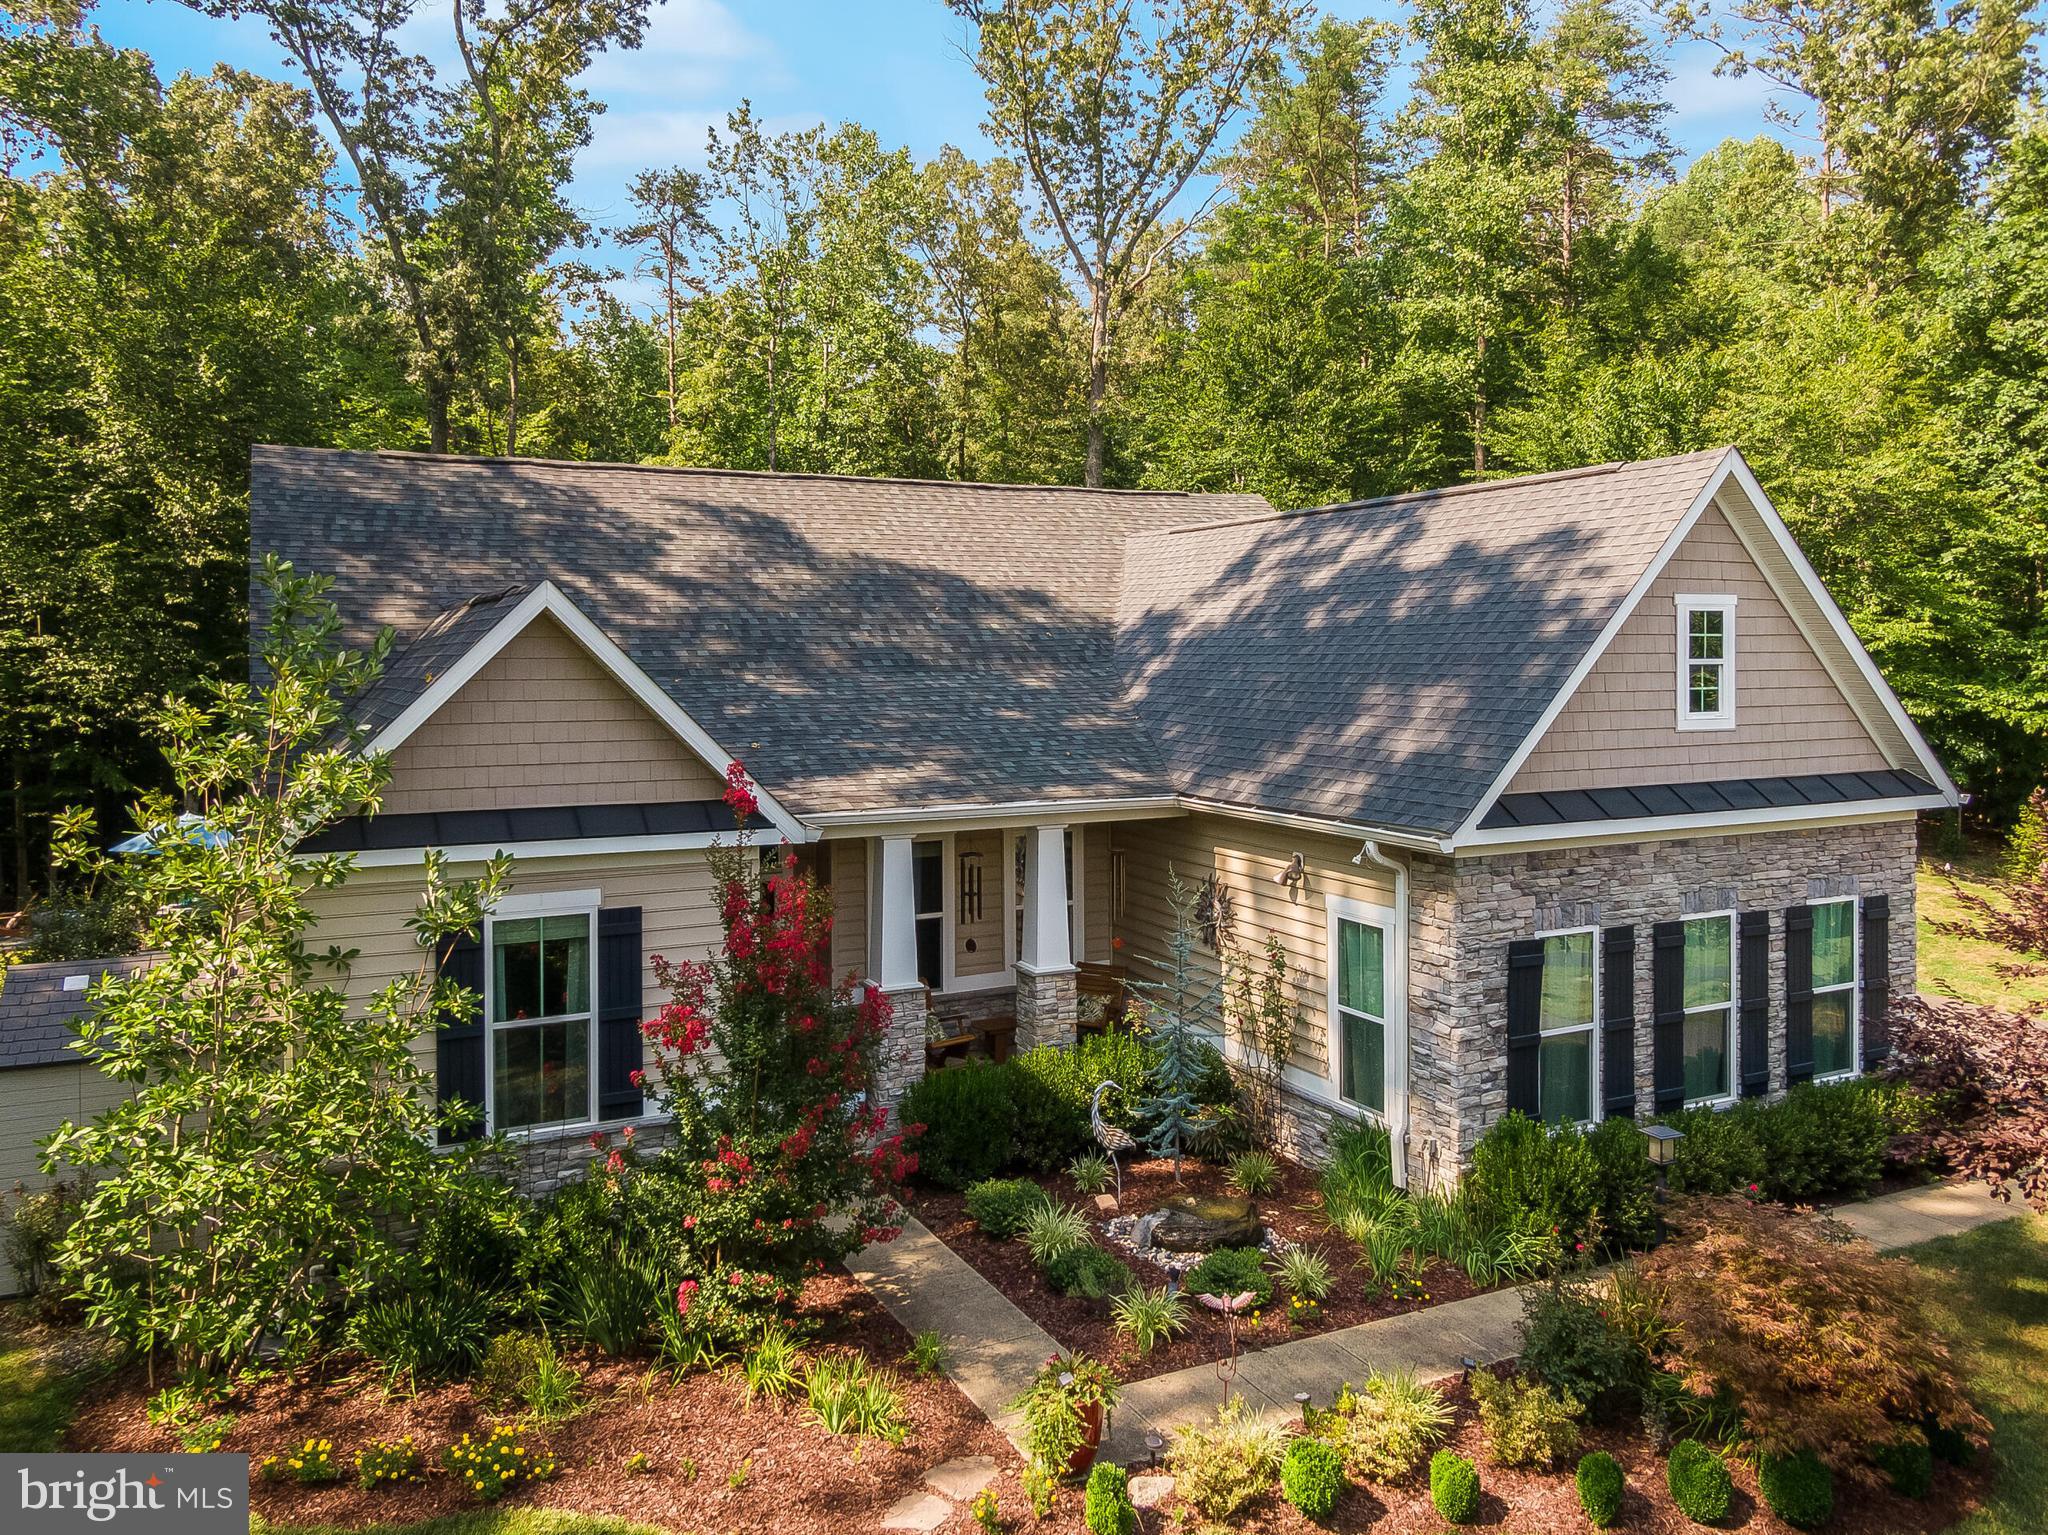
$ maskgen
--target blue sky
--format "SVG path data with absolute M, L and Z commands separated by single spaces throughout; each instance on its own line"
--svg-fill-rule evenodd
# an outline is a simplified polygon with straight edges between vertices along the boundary
M 746 96 L 773 127 L 855 119 L 876 131 L 884 145 L 906 144 L 922 158 L 948 143 L 986 154 L 981 89 L 963 52 L 964 26 L 937 0 L 765 0 L 668 0 L 655 6 L 643 49 L 599 60 L 586 83 L 608 106 L 581 161 L 572 194 L 599 227 L 626 217 L 624 186 L 636 171 L 650 166 L 701 163 L 706 128 Z M 218 60 L 285 79 L 298 78 L 258 22 L 213 21 L 169 0 L 105 0 L 93 16 L 110 43 L 147 50 L 166 77 L 180 70 L 206 71 Z M 1730 135 L 1748 136 L 1763 130 L 1764 93 L 1755 79 L 1715 79 L 1712 49 L 1694 43 L 1673 52 L 1669 133 L 1686 157 L 1711 148 Z M 446 56 L 447 9 L 428 0 L 415 47 L 434 58 Z M 1398 15 L 1399 7 L 1377 0 L 1329 0 L 1329 13 Z

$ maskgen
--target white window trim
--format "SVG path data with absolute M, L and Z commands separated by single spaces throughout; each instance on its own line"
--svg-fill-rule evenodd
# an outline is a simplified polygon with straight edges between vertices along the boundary
M 1736 722 L 1737 666 L 1737 597 L 1733 595 L 1680 594 L 1675 597 L 1676 619 L 1676 727 L 1681 731 L 1721 730 L 1734 729 Z M 1693 713 L 1689 708 L 1690 621 L 1694 613 L 1718 612 L 1723 615 L 1723 656 L 1717 664 L 1721 667 L 1720 709 L 1710 714 Z
M 953 855 L 953 838 L 948 834 L 912 838 L 912 919 L 913 941 L 919 924 L 935 914 L 917 910 L 915 868 L 920 848 L 937 845 L 941 874 L 940 907 L 937 913 L 940 930 L 940 975 L 928 988 L 935 994 L 952 990 L 954 962 L 953 947 L 955 940 L 953 916 L 954 882 L 951 866 Z
M 594 889 L 508 896 L 497 902 L 485 916 L 482 935 L 485 1096 L 483 1134 L 497 1133 L 495 1095 L 495 1037 L 500 1030 L 535 1027 L 552 1019 L 495 1021 L 495 974 L 493 929 L 498 921 L 521 920 L 542 916 L 586 915 L 589 935 L 587 1013 L 561 1015 L 570 1022 L 581 1016 L 586 1022 L 586 1112 L 583 1118 L 522 1127 L 502 1132 L 513 1139 L 551 1138 L 595 1126 L 598 1122 L 598 1018 L 600 1013 L 598 915 L 602 893 Z
M 1722 910 L 1687 914 L 1681 918 L 1681 926 L 1725 918 L 1729 928 L 1729 998 L 1725 1005 L 1726 1021 L 1727 1092 L 1716 1097 L 1685 1100 L 1685 1109 L 1730 1107 L 1739 1100 L 1741 1080 L 1740 1041 L 1741 1032 L 1740 918 L 1735 909 Z M 1713 1009 L 1706 1007 L 1682 1007 L 1681 1018 Z M 1683 964 L 1681 947 L 1681 1004 L 1683 1000 Z M 1683 1060 L 1683 1026 L 1681 1022 L 1681 1065 Z
M 1538 1096 L 1539 1110 L 1541 1102 L 1541 1042 L 1544 1038 L 1557 1037 L 1583 1032 L 1590 1036 L 1589 1118 L 1578 1122 L 1581 1129 L 1589 1129 L 1599 1122 L 1602 1106 L 1603 1039 L 1602 1034 L 1602 977 L 1601 929 L 1595 925 L 1541 930 L 1534 935 L 1537 940 L 1588 935 L 1591 940 L 1592 997 L 1590 1018 L 1586 1026 L 1554 1031 L 1549 1035 L 1543 1034 L 1540 1027 L 1540 1003 L 1539 999 Z
M 1326 1079 L 1331 1100 L 1354 1116 L 1391 1128 L 1406 1123 L 1408 1039 L 1406 999 L 1406 944 L 1399 914 L 1393 907 L 1326 894 L 1325 947 L 1326 989 Z M 1381 1020 L 1385 1033 L 1385 1109 L 1380 1111 L 1344 1097 L 1341 1091 L 1341 1028 L 1339 1012 L 1339 965 L 1338 924 L 1343 920 L 1379 928 L 1384 936 L 1385 1015 Z
M 1861 1017 L 1860 998 L 1862 975 L 1861 922 L 1861 900 L 1851 895 L 1808 902 L 1815 911 L 1822 906 L 1839 905 L 1849 907 L 1850 917 L 1851 953 L 1850 977 L 1846 983 L 1825 987 L 1811 986 L 1813 999 L 1845 991 L 1849 999 L 1849 1067 L 1840 1071 L 1814 1077 L 1818 1083 L 1848 1080 L 1861 1075 Z

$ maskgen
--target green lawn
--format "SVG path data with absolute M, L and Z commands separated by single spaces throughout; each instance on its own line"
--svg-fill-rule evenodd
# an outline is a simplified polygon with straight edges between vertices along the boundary
M 2011 952 L 1999 946 L 1940 933 L 1931 926 L 1932 920 L 1953 920 L 1967 915 L 1959 905 L 1938 860 L 1922 861 L 1916 880 L 1918 927 L 1918 990 L 1929 997 L 1956 995 L 1967 1001 L 2010 1008 L 2029 1003 L 2048 1003 L 2048 977 L 2011 981 L 1994 974 L 1993 964 L 2014 959 Z M 1981 857 L 1955 861 L 1956 881 L 1970 891 L 1998 901 L 2002 882 L 1996 878 L 1994 859 Z
M 480 1510 L 407 1525 L 378 1525 L 348 1530 L 333 1526 L 271 1524 L 258 1518 L 252 1522 L 252 1529 L 265 1535 L 400 1535 L 523 1535 L 666 1535 L 657 1527 L 632 1523 L 618 1518 L 572 1514 L 560 1511 L 516 1507 L 503 1509 Z
M 45 1362 L 38 1347 L 23 1327 L 19 1306 L 0 1307 L 0 1453 L 44 1453 L 56 1451 L 87 1377 L 77 1373 L 60 1373 Z
M 1948 1535 L 2037 1535 L 2048 1523 L 2048 1218 L 2031 1215 L 1986 1226 L 1913 1249 L 1909 1256 L 1946 1277 L 1941 1293 L 1952 1324 L 1971 1343 L 1973 1392 L 1979 1405 L 1994 1422 L 1995 1494 L 1982 1512 L 1952 1527 Z

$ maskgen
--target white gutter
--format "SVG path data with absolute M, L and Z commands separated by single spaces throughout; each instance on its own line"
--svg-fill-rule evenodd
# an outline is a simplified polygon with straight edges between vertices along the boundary
M 1262 810 L 1181 795 L 1178 803 L 1189 811 L 1207 813 L 1348 839 L 1362 837 L 1374 843 L 1382 843 L 1401 848 L 1434 853 L 1449 853 L 1450 845 L 1447 840 L 1427 833 L 1387 829 L 1359 823 Z
M 1408 1024 L 1409 874 L 1406 864 L 1385 856 L 1377 842 L 1368 838 L 1352 861 L 1356 866 L 1368 861 L 1392 872 L 1394 877 L 1396 922 L 1391 938 L 1395 951 L 1387 968 L 1390 974 L 1399 978 L 1400 1006 L 1397 1015 L 1390 1020 L 1395 1032 L 1394 1081 L 1389 1084 L 1388 1123 L 1390 1134 L 1390 1170 L 1395 1187 L 1407 1188 L 1407 1152 L 1412 1119 L 1409 1086 L 1410 1033 Z

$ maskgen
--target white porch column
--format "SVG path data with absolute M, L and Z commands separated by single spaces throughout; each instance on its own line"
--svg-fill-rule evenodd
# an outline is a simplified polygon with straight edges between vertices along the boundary
M 1023 1049 L 1043 1044 L 1071 1045 L 1076 1039 L 1077 999 L 1068 914 L 1064 826 L 1033 826 L 1029 831 L 1022 905 L 1023 927 L 1016 986 L 1017 1042 Z
M 892 1111 L 908 1087 L 924 1074 L 927 1005 L 917 971 L 911 838 L 889 837 L 878 840 L 878 936 L 875 986 L 889 998 L 893 1013 L 881 1049 L 879 1093 Z

